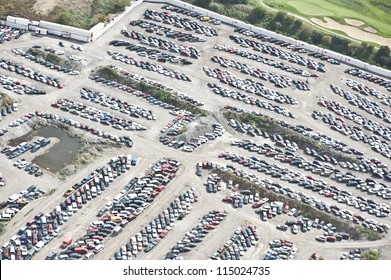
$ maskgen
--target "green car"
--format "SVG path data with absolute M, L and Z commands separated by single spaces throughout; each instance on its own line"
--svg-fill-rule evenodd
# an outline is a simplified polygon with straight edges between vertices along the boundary
M 102 209 L 100 209 L 97 215 L 97 217 L 100 217 L 105 213 L 106 209 L 104 208 Z

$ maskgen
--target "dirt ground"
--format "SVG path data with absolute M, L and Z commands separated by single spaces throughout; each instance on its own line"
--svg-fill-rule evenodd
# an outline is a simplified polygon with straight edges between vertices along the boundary
M 342 31 L 352 38 L 364 41 L 369 41 L 377 43 L 381 45 L 386 45 L 391 47 L 391 38 L 385 38 L 375 34 L 372 34 L 376 32 L 373 28 L 369 29 L 365 29 L 369 32 L 364 31 L 360 29 L 355 26 L 351 26 L 351 20 L 349 25 L 343 25 L 339 23 L 328 17 L 324 17 L 324 21 L 316 18 L 312 18 L 311 21 L 318 25 L 329 29 L 338 30 Z M 357 23 L 353 24 L 354 25 Z
M 183 163 L 176 177 L 149 208 L 127 226 L 123 232 L 114 238 L 110 237 L 104 240 L 105 249 L 92 259 L 109 259 L 123 245 L 162 211 L 178 195 L 182 193 L 190 186 L 195 187 L 200 199 L 186 218 L 177 222 L 173 231 L 151 252 L 139 254 L 138 259 L 163 259 L 170 248 L 183 237 L 185 232 L 195 226 L 203 215 L 214 209 L 228 211 L 228 216 L 195 250 L 184 255 L 184 259 L 206 259 L 225 242 L 237 227 L 252 224 L 258 228 L 261 238 L 257 245 L 245 254 L 243 259 L 262 259 L 267 251 L 269 241 L 282 238 L 292 240 L 299 250 L 296 259 L 307 260 L 314 252 L 326 259 L 333 260 L 339 259 L 342 253 L 354 248 L 380 248 L 383 259 L 391 260 L 391 247 L 390 234 L 378 241 L 373 242 L 361 241 L 346 241 L 334 244 L 321 244 L 313 238 L 323 232 L 315 230 L 297 235 L 276 230 L 276 225 L 292 218 L 285 215 L 280 215 L 267 222 L 262 222 L 249 205 L 238 210 L 221 202 L 222 197 L 230 193 L 226 189 L 214 195 L 207 193 L 203 184 L 206 179 L 206 172 L 201 178 L 195 175 L 195 164 L 200 161 L 212 161 L 228 164 L 216 156 L 223 151 L 233 151 L 239 154 L 252 155 L 248 152 L 230 145 L 231 140 L 249 138 L 236 132 L 223 123 L 226 131 L 222 137 L 201 146 L 195 151 L 188 154 L 158 143 L 161 128 L 174 118 L 168 111 L 117 89 L 98 84 L 89 79 L 90 72 L 98 66 L 115 65 L 146 77 L 155 79 L 207 103 L 203 106 L 218 120 L 222 120 L 221 107 L 227 104 L 234 104 L 241 108 L 255 109 L 255 107 L 216 95 L 207 87 L 207 82 L 217 82 L 203 73 L 202 66 L 218 67 L 209 60 L 212 55 L 219 55 L 238 61 L 242 59 L 237 56 L 220 52 L 214 48 L 214 44 L 237 46 L 228 37 L 234 28 L 223 25 L 217 26 L 220 37 L 207 37 L 207 42 L 191 45 L 201 50 L 201 59 L 186 67 L 172 64 L 166 65 L 172 69 L 183 71 L 191 77 L 194 82 L 188 83 L 173 79 L 115 61 L 106 54 L 107 50 L 115 50 L 121 53 L 126 53 L 125 49 L 108 46 L 108 42 L 113 39 L 126 39 L 119 33 L 122 28 L 133 29 L 145 33 L 141 28 L 129 26 L 129 20 L 142 19 L 142 15 L 146 8 L 159 10 L 161 5 L 147 3 L 137 7 L 95 42 L 83 45 L 84 52 L 73 51 L 69 46 L 72 42 L 64 41 L 66 55 L 74 54 L 82 57 L 87 66 L 75 77 L 52 71 L 38 64 L 32 63 L 11 53 L 12 48 L 28 48 L 35 44 L 59 49 L 59 38 L 24 35 L 19 40 L 5 43 L 0 50 L 1 57 L 26 65 L 60 79 L 65 84 L 64 89 L 58 90 L 27 79 L 28 84 L 46 89 L 49 94 L 42 96 L 34 96 L 10 94 L 19 100 L 20 106 L 19 111 L 5 118 L 0 124 L 0 128 L 6 127 L 8 123 L 30 111 L 40 110 L 67 116 L 84 123 L 89 121 L 78 116 L 74 116 L 49 106 L 59 98 L 67 98 L 83 102 L 79 93 L 80 87 L 86 87 L 109 94 L 130 103 L 150 108 L 158 117 L 157 121 L 135 120 L 148 128 L 144 132 L 126 132 L 134 141 L 134 148 L 111 148 L 102 152 L 102 156 L 63 182 L 48 172 L 43 178 L 23 176 L 4 155 L 0 153 L 1 172 L 7 179 L 7 186 L 0 189 L 0 201 L 34 183 L 45 191 L 56 186 L 56 193 L 27 205 L 7 226 L 5 232 L 0 238 L 0 244 L 6 243 L 19 229 L 39 212 L 47 213 L 64 200 L 63 192 L 98 167 L 107 163 L 114 155 L 135 153 L 139 159 L 139 164 L 117 179 L 114 184 L 97 199 L 93 200 L 72 216 L 70 220 L 62 227 L 63 233 L 52 241 L 33 257 L 38 260 L 43 259 L 52 251 L 59 252 L 59 245 L 65 237 L 71 236 L 75 239 L 82 236 L 91 222 L 96 220 L 96 213 L 110 200 L 134 177 L 141 177 L 153 163 L 164 157 L 176 158 Z M 350 145 L 358 145 L 354 141 L 337 133 L 322 123 L 311 118 L 312 111 L 321 109 L 316 103 L 321 95 L 345 104 L 345 99 L 330 92 L 330 83 L 345 88 L 345 80 L 352 77 L 344 75 L 344 70 L 351 67 L 344 65 L 335 66 L 327 63 L 327 72 L 316 79 L 309 79 L 310 91 L 299 91 L 293 87 L 277 90 L 298 98 L 300 104 L 288 108 L 296 115 L 296 119 L 289 119 L 270 111 L 261 110 L 262 113 L 277 119 L 283 119 L 294 125 L 303 124 L 343 141 Z M 299 78 L 279 69 L 248 60 L 241 60 L 246 63 L 278 74 Z M 10 129 L 9 135 L 15 136 L 23 134 L 27 128 L 23 126 Z M 373 152 L 366 144 L 359 148 L 368 156 L 375 156 Z M 22 77 L 0 68 L 0 74 L 22 79 Z M 228 69 L 236 76 L 244 78 L 248 76 L 236 70 Z M 118 131 L 111 127 L 105 127 L 106 131 L 118 134 Z M 373 117 L 360 109 L 359 113 L 366 118 Z M 377 220 L 390 224 L 391 218 Z M 385 90 L 377 85 L 370 84 L 381 92 Z M 271 83 L 264 82 L 265 86 L 275 89 Z M 262 142 L 266 140 L 257 137 L 251 140 Z M 139 59 L 136 54 L 127 52 L 133 57 Z M 119 112 L 104 108 L 114 114 Z M 356 107 L 350 106 L 351 110 L 358 111 Z M 98 123 L 87 123 L 96 127 Z M 296 67 L 303 67 L 296 64 L 290 64 Z M 390 205 L 389 201 L 381 201 Z M 297 188 L 296 184 L 289 187 Z M 89 104 L 95 107 L 99 105 Z

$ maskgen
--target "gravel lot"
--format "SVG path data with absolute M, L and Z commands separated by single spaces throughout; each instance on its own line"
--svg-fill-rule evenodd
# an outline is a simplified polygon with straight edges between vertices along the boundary
M 59 79 L 64 85 L 64 89 L 55 89 L 0 68 L 0 74 L 15 78 L 33 86 L 47 90 L 46 96 L 19 95 L 2 89 L 19 102 L 19 110 L 0 121 L 0 128 L 8 127 L 9 123 L 27 113 L 38 110 L 66 116 L 114 134 L 120 134 L 114 127 L 107 127 L 53 108 L 51 104 L 62 98 L 79 101 L 120 116 L 116 111 L 80 99 L 80 89 L 84 87 L 93 89 L 151 110 L 157 115 L 157 121 L 129 118 L 146 127 L 146 131 L 127 131 L 122 133 L 130 136 L 134 143 L 133 148 L 111 148 L 101 152 L 101 156 L 75 174 L 62 181 L 48 171 L 40 178 L 30 176 L 11 165 L 15 160 L 8 160 L 4 154 L 0 154 L 1 167 L 0 171 L 7 180 L 6 186 L 0 189 L 1 201 L 33 184 L 46 191 L 54 187 L 56 191 L 51 195 L 30 203 L 11 220 L 0 237 L 0 243 L 4 244 L 24 225 L 39 212 L 48 213 L 64 199 L 63 194 L 67 189 L 97 168 L 104 165 L 114 156 L 122 154 L 137 154 L 139 163 L 116 180 L 114 184 L 99 197 L 77 212 L 62 228 L 62 233 L 36 254 L 33 259 L 43 259 L 52 251 L 59 252 L 59 247 L 65 237 L 71 236 L 75 239 L 82 236 L 91 222 L 97 220 L 96 213 L 110 200 L 114 198 L 133 177 L 142 177 L 155 161 L 167 157 L 178 159 L 182 164 L 175 178 L 147 210 L 142 213 L 116 237 L 109 237 L 104 241 L 105 249 L 92 259 L 110 259 L 116 251 L 167 207 L 174 197 L 184 192 L 189 186 L 194 187 L 199 195 L 199 201 L 193 204 L 193 211 L 182 220 L 175 223 L 176 227 L 149 253 L 140 252 L 136 259 L 164 259 L 166 254 L 184 234 L 197 224 L 200 218 L 211 210 L 226 210 L 228 214 L 225 220 L 189 253 L 182 254 L 185 259 L 206 259 L 228 240 L 238 226 L 256 225 L 261 239 L 241 259 L 262 259 L 269 248 L 268 243 L 274 239 L 290 239 L 299 250 L 295 259 L 308 260 L 314 251 L 325 259 L 337 260 L 342 253 L 354 248 L 381 248 L 382 259 L 391 259 L 391 241 L 389 235 L 379 241 L 345 241 L 331 244 L 316 242 L 314 236 L 323 234 L 319 229 L 295 235 L 277 230 L 275 226 L 292 218 L 285 214 L 279 215 L 267 222 L 262 222 L 249 205 L 236 209 L 220 201 L 230 193 L 228 189 L 215 194 L 207 193 L 203 184 L 206 180 L 207 172 L 200 178 L 195 175 L 196 163 L 202 161 L 225 162 L 217 157 L 220 152 L 231 151 L 251 157 L 251 153 L 230 145 L 232 140 L 249 138 L 227 126 L 222 115 L 222 107 L 227 104 L 255 110 L 277 119 L 282 119 L 293 125 L 302 124 L 328 135 L 362 151 L 365 157 L 375 157 L 389 165 L 391 161 L 373 152 L 368 145 L 359 144 L 348 137 L 344 137 L 322 122 L 311 117 L 312 111 L 324 109 L 316 104 L 320 97 L 324 96 L 345 105 L 370 120 L 373 116 L 348 104 L 344 98 L 334 94 L 329 87 L 331 83 L 348 90 L 345 83 L 350 77 L 343 72 L 350 66 L 326 64 L 327 73 L 320 73 L 318 78 L 307 78 L 311 91 L 300 91 L 294 86 L 278 90 L 299 100 L 299 104 L 287 107 L 297 118 L 291 119 L 267 110 L 260 110 L 250 105 L 215 95 L 207 86 L 208 82 L 219 83 L 214 79 L 206 76 L 201 67 L 217 68 L 217 64 L 211 62 L 210 57 L 214 55 L 240 60 L 238 56 L 215 50 L 214 45 L 229 45 L 241 48 L 228 38 L 233 32 L 233 28 L 225 25 L 215 26 L 220 36 L 206 37 L 206 42 L 191 43 L 174 41 L 178 44 L 189 44 L 201 51 L 201 58 L 186 66 L 165 63 L 168 68 L 184 72 L 192 79 L 191 83 L 167 77 L 113 60 L 106 52 L 111 50 L 130 55 L 139 60 L 148 60 L 122 48 L 109 46 L 108 42 L 114 39 L 127 40 L 120 32 L 125 27 L 146 34 L 144 29 L 128 25 L 130 20 L 141 19 L 146 8 L 160 10 L 161 6 L 149 3 L 140 5 L 96 41 L 82 46 L 82 52 L 69 48 L 70 42 L 63 40 L 65 48 L 58 46 L 59 39 L 51 37 L 40 38 L 26 34 L 17 40 L 5 43 L 1 46 L 0 57 L 22 64 Z M 159 144 L 160 129 L 174 118 L 165 109 L 152 105 L 145 100 L 111 87 L 104 86 L 89 79 L 90 72 L 97 66 L 114 65 L 145 77 L 159 81 L 204 102 L 203 108 L 209 111 L 225 128 L 224 135 L 199 147 L 190 154 Z M 28 49 L 33 45 L 48 46 L 81 57 L 84 68 L 78 76 L 70 76 L 31 62 L 12 53 L 12 48 Z M 7 140 L 24 134 L 30 129 L 26 123 L 0 137 L 2 145 Z M 270 66 L 243 59 L 244 63 L 285 76 L 296 77 L 292 74 Z M 391 218 L 374 218 L 366 213 L 362 215 L 391 225 Z M 236 76 L 245 79 L 250 77 L 234 69 L 228 70 Z M 370 86 L 386 93 L 385 89 L 375 83 Z M 283 60 L 287 64 L 302 69 L 307 68 Z M 262 81 L 266 87 L 275 89 L 270 82 Z M 350 188 L 354 195 L 364 195 L 360 192 Z M 272 142 L 256 136 L 256 141 Z M 389 200 L 375 199 L 390 205 Z M 378 123 L 387 126 L 382 120 L 376 119 Z M 367 179 L 368 174 L 356 174 Z M 326 178 L 327 182 L 331 185 L 336 183 Z M 346 120 L 347 125 L 355 125 L 350 121 Z M 275 58 L 269 55 L 262 54 L 266 57 Z M 46 151 L 41 149 L 37 155 Z M 297 185 L 288 185 L 295 189 Z

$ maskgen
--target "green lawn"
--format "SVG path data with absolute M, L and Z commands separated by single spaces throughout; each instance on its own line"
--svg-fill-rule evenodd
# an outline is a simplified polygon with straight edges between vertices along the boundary
M 371 27 L 377 30 L 377 34 L 386 37 L 391 37 L 391 0 L 264 0 L 265 4 L 276 9 L 289 12 L 303 16 L 309 19 L 315 17 L 322 19 L 325 16 L 333 19 L 342 24 L 346 24 L 344 18 L 354 19 L 362 21 L 366 23 L 358 28 Z

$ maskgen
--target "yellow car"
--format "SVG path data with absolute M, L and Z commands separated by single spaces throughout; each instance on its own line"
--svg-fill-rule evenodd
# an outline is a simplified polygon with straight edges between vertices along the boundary
M 72 195 L 76 190 L 73 188 L 71 188 L 67 190 L 64 194 L 65 197 Z

